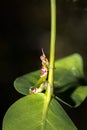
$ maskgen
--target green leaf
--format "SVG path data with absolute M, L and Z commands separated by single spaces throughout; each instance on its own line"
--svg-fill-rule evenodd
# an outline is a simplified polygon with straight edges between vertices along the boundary
M 6 113 L 6 114 L 3 121 L 3 129 L 1 130 L 77 130 L 77 129 L 71 120 L 60 105 L 55 99 L 52 99 L 49 106 L 48 111 L 45 118 L 45 123 L 43 119 L 44 118 L 44 114 L 45 102 L 46 98 L 45 94 L 32 94 L 34 95 L 29 95 L 22 98 L 17 101 L 10 107 Z
M 37 71 L 29 73 L 17 78 L 14 82 L 14 86 L 16 90 L 20 93 L 24 95 L 28 95 L 29 94 L 29 90 L 31 87 L 35 87 L 34 86 L 40 77 L 40 70 L 37 70 Z
M 54 86 L 55 86 L 54 90 L 55 92 L 56 98 L 60 101 L 70 106 L 76 107 L 80 105 L 85 99 L 87 97 L 87 93 L 85 92 L 84 94 L 84 89 L 87 90 L 86 82 L 84 78 L 83 68 L 83 64 L 82 57 L 80 55 L 76 54 L 74 54 L 69 57 L 62 59 L 56 62 L 56 65 L 55 65 L 57 69 L 55 71 L 55 82 L 56 82 Z M 81 90 L 82 91 L 77 91 L 77 90 Z M 84 87 L 79 87 L 82 86 Z
M 74 89 L 73 88 L 69 89 L 66 91 L 57 95 L 56 93 L 57 96 L 55 96 L 56 99 L 61 102 L 71 107 L 77 107 L 86 99 L 87 95 L 87 86 L 79 86 Z
M 71 99 L 75 102 L 76 106 L 76 107 L 80 105 L 81 103 L 82 102 L 86 99 L 87 95 L 87 86 L 81 86 L 77 87 L 75 91 L 71 94 Z
M 54 86 L 55 88 L 58 87 L 58 91 L 60 90 L 62 91 L 71 86 L 72 82 L 74 84 L 78 84 L 78 79 L 80 79 L 84 77 L 83 70 L 82 58 L 81 57 L 79 54 L 74 54 L 72 55 L 67 57 L 59 60 L 55 62 L 55 69 L 54 82 Z M 33 87 L 40 77 L 40 70 L 39 70 L 29 73 L 17 78 L 14 82 L 14 86 L 17 91 L 25 95 L 29 94 L 29 88 Z
M 75 92 L 79 86 L 85 86 L 86 88 L 86 82 L 84 78 L 83 65 L 82 57 L 78 54 L 74 54 L 69 56 L 68 56 L 62 59 L 56 61 L 55 63 L 55 67 L 54 72 L 55 70 L 54 77 L 54 93 L 57 99 L 58 99 L 64 103 L 68 104 L 72 106 L 76 106 L 75 107 L 81 104 L 87 96 L 86 93 L 83 99 L 83 96 L 79 103 L 77 103 L 77 97 L 74 98 L 70 95 L 72 95 L 74 91 L 75 94 Z M 33 72 L 32 72 L 28 74 L 26 74 L 16 79 L 14 83 L 15 89 L 19 92 L 25 95 L 29 94 L 29 88 L 33 87 L 39 78 L 40 76 L 40 70 L 37 71 Z M 83 93 L 83 90 L 80 92 Z
M 55 70 L 54 81 L 54 85 L 55 89 L 57 86 L 59 89 L 59 91 L 64 91 L 68 88 L 72 86 L 74 86 L 81 83 L 79 82 L 84 80 L 83 65 L 82 57 L 78 54 L 74 54 L 72 55 L 71 55 L 65 58 L 61 59 L 57 61 L 56 60 L 55 66 Z

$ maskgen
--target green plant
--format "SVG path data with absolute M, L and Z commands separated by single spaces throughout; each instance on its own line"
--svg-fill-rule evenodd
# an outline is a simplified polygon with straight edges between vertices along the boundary
M 51 0 L 51 30 L 50 57 L 50 61 L 48 66 L 48 61 L 43 51 L 42 59 L 43 58 L 45 58 L 45 63 L 43 59 L 42 61 L 42 65 L 46 68 L 47 72 L 45 76 L 39 79 L 40 75 L 40 70 L 38 70 L 22 76 L 16 79 L 14 83 L 15 89 L 19 92 L 25 96 L 14 103 L 8 110 L 5 115 L 3 122 L 3 130 L 54 130 L 77 130 L 77 128 L 63 109 L 59 102 L 61 102 L 71 107 L 76 107 L 80 105 L 86 97 L 87 95 L 87 88 L 84 77 L 83 69 L 83 65 L 81 56 L 78 54 L 74 54 L 65 58 L 59 60 L 55 62 L 54 59 L 55 53 L 55 49 L 56 29 L 56 0 Z

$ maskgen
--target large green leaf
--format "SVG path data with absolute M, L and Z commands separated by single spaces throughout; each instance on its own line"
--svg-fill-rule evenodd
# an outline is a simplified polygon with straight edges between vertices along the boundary
M 40 70 L 37 71 L 29 73 L 17 78 L 14 82 L 14 86 L 17 91 L 22 94 L 27 95 L 29 94 L 29 88 L 33 87 L 40 77 Z
M 43 119 L 44 118 L 44 114 L 45 102 L 46 98 L 45 94 L 32 94 L 34 95 L 29 95 L 24 97 L 17 101 L 10 107 L 6 113 L 6 114 L 3 121 L 3 129 L 1 130 L 77 130 L 77 129 L 71 120 L 60 105 L 55 99 L 52 99 L 49 106 L 48 111 L 45 118 L 45 123 Z
M 82 57 L 80 55 L 76 54 L 75 54 L 73 55 L 72 55 L 66 58 L 60 60 L 55 63 L 56 68 L 58 68 L 55 71 L 55 82 L 56 82 L 54 86 L 56 87 L 54 89 L 56 97 L 59 101 L 61 101 L 66 104 L 70 106 L 76 107 L 80 105 L 85 99 L 87 96 L 87 86 L 86 82 L 84 78 L 83 68 L 83 64 Z
M 59 89 L 59 91 L 64 91 L 68 88 L 72 86 L 74 86 L 82 83 L 80 82 L 84 80 L 83 65 L 82 57 L 78 54 L 74 54 L 72 55 L 71 55 L 65 58 L 59 60 L 55 62 L 55 72 L 54 81 L 54 85 L 55 89 L 57 86 Z
M 78 101 L 74 101 L 78 99 L 76 98 L 78 97 L 72 98 L 73 91 L 75 94 L 75 90 L 80 86 L 82 86 L 86 85 L 84 77 L 83 68 L 83 64 L 82 57 L 78 54 L 74 54 L 59 60 L 55 62 L 55 68 L 54 72 L 55 70 L 54 79 L 54 93 L 57 97 L 57 99 L 59 99 L 59 97 L 62 102 L 63 102 L 63 101 L 73 106 L 77 106 L 81 104 L 84 99 L 85 99 L 87 95 L 85 93 L 85 98 L 82 97 L 79 103 L 76 102 Z M 29 94 L 29 88 L 33 87 L 35 83 L 36 83 L 40 76 L 40 70 L 34 72 L 32 72 L 28 74 L 26 74 L 16 79 L 14 83 L 15 89 L 19 92 L 25 95 Z M 82 91 L 81 93 L 83 93 L 83 88 Z M 79 93 L 79 97 L 80 99 L 80 95 Z
M 64 91 L 64 90 L 72 85 L 72 83 L 74 84 L 78 84 L 79 80 L 80 79 L 84 77 L 83 74 L 83 67 L 82 60 L 81 56 L 77 54 L 73 54 L 73 55 L 67 57 L 59 60 L 55 62 L 55 70 L 54 81 L 54 85 L 55 89 L 57 86 L 59 92 L 60 91 Z M 29 94 L 29 88 L 33 87 L 40 77 L 40 70 L 39 70 L 29 73 L 17 78 L 14 82 L 14 86 L 17 91 L 25 95 Z

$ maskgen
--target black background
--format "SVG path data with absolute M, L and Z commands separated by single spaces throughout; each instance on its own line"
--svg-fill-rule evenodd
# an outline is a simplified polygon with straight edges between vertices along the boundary
M 34 0 L 28 1 L 24 0 L 4 0 L 0 2 L 0 112 L 1 122 L 0 126 L 1 126 L 4 115 L 9 106 L 22 96 L 22 95 L 17 92 L 16 91 L 13 86 L 13 81 L 14 83 L 15 78 L 40 68 L 41 65 L 39 57 L 41 54 L 41 48 L 43 48 L 49 58 L 49 52 L 50 30 L 50 1 L 48 0 Z M 87 78 L 87 1 L 85 0 L 57 0 L 57 31 L 56 52 L 56 59 L 61 58 L 68 55 L 76 52 L 81 54 L 83 58 L 84 64 L 84 69 L 86 80 Z M 81 106 L 75 109 L 71 109 L 67 107 L 64 106 L 65 109 L 78 128 L 80 130 L 87 130 L 87 98 L 82 104 Z

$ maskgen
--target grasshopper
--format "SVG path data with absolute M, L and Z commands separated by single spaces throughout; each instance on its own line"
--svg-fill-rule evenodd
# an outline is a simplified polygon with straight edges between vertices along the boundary
M 32 94 L 41 92 L 46 89 L 47 84 L 47 80 L 49 69 L 49 63 L 48 59 L 47 59 L 45 54 L 42 48 L 42 55 L 40 57 L 41 62 L 42 60 L 42 65 L 40 78 L 34 86 L 36 87 L 32 89 L 32 88 L 29 89 L 29 93 Z M 37 87 L 38 86 L 40 87 Z

